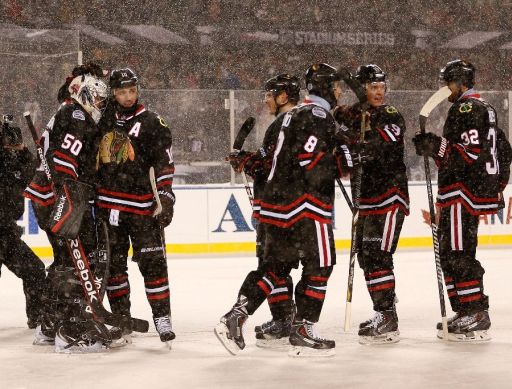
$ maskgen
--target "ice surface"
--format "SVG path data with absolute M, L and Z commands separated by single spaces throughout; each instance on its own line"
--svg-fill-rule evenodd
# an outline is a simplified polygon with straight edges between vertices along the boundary
M 256 268 L 256 258 L 197 258 L 173 259 L 169 261 L 174 326 L 177 336 L 171 351 L 167 350 L 151 327 L 152 334 L 134 337 L 132 345 L 102 354 L 65 356 L 54 354 L 51 346 L 31 346 L 33 332 L 27 329 L 21 281 L 16 278 L 4 266 L 0 280 L 0 388 L 145 388 L 149 389 L 164 388 L 380 388 L 512 388 L 512 322 L 510 270 L 512 249 L 479 249 L 479 257 L 487 271 L 484 280 L 486 291 L 490 296 L 493 341 L 485 344 L 464 344 L 446 343 L 436 339 L 435 325 L 440 315 L 432 251 L 416 252 L 403 250 L 395 256 L 398 300 L 398 310 L 402 340 L 399 344 L 380 346 L 362 346 L 357 343 L 356 326 L 371 315 L 371 307 L 361 271 L 357 268 L 353 301 L 352 332 L 343 334 L 344 307 L 348 254 L 338 254 L 339 263 L 331 278 L 319 328 L 322 335 L 335 338 L 337 355 L 333 358 L 300 360 L 288 358 L 286 352 L 257 349 L 252 328 L 269 317 L 268 306 L 263 306 L 249 319 L 245 328 L 247 347 L 236 357 L 230 356 L 213 335 L 213 327 L 234 302 L 238 290 L 247 272 Z M 133 315 L 151 320 L 149 306 L 145 299 L 142 279 L 135 264 L 130 263 L 130 277 L 132 289 Z

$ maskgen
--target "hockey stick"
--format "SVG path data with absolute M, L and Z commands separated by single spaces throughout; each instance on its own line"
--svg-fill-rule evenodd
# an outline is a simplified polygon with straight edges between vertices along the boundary
M 234 141 L 233 146 L 233 151 L 240 151 L 242 148 L 245 141 L 247 137 L 254 127 L 255 123 L 254 117 L 248 117 L 242 125 Z M 252 208 L 254 199 L 253 194 L 248 182 L 246 175 L 243 170 L 241 173 L 244 186 L 250 202 Z
M 72 239 L 66 239 L 68 249 L 80 282 L 84 291 L 84 295 L 87 303 L 86 311 L 98 322 L 107 324 L 114 327 L 129 328 L 137 332 L 147 332 L 149 328 L 149 324 L 147 321 L 126 316 L 112 313 L 106 310 L 102 304 L 97 285 L 98 280 L 90 268 L 88 259 L 84 252 L 82 244 L 79 237 Z M 26 111 L 24 115 L 36 147 L 37 153 L 42 164 L 49 183 L 53 186 L 52 176 L 43 149 L 40 144 L 38 135 L 31 118 L 30 112 Z
M 362 173 L 362 165 L 359 164 L 353 181 L 352 194 L 353 203 L 351 237 L 351 241 L 349 265 L 347 286 L 346 305 L 345 314 L 344 331 L 347 332 L 350 330 L 351 322 L 351 306 L 353 290 L 355 263 L 357 252 L 357 226 L 359 215 L 359 201 L 361 189 Z M 365 132 L 367 131 L 368 121 L 367 104 L 363 102 L 360 132 L 360 143 L 364 143 Z
M 438 235 L 438 227 L 436 221 L 431 178 L 428 156 L 424 154 L 424 166 L 430 213 L 432 234 L 434 247 L 435 261 L 441 313 L 442 318 L 443 336 L 445 340 L 448 340 L 448 328 L 446 310 L 444 295 L 444 282 L 440 259 Z M 429 115 L 440 103 L 450 96 L 451 92 L 447 86 L 440 89 L 430 97 L 421 109 L 419 117 L 420 132 L 425 133 L 426 122 Z
M 149 170 L 149 174 L 150 182 L 154 198 L 155 198 L 156 203 L 156 207 L 153 213 L 154 218 L 160 214 L 161 214 L 163 208 L 161 202 L 158 192 L 156 181 L 155 171 L 153 166 L 151 166 Z M 162 228 L 160 228 L 160 233 L 162 242 L 162 246 L 164 251 L 165 258 L 167 258 L 166 251 L 166 246 L 164 236 L 164 232 Z
M 153 166 L 151 166 L 149 170 L 149 174 L 150 182 L 152 190 L 156 203 L 156 207 L 153 213 L 154 217 L 158 216 L 162 211 L 162 206 L 161 201 L 159 197 L 157 188 L 156 183 L 155 171 Z
M 354 207 L 350 198 L 340 178 L 336 178 L 336 180 L 341 191 L 345 199 L 347 204 L 350 209 L 351 213 L 354 213 Z

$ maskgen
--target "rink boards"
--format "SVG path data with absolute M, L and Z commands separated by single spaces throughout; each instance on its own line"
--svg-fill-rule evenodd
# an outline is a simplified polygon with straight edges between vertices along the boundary
M 244 187 L 240 185 L 212 185 L 190 186 L 174 186 L 177 199 L 173 223 L 165 231 L 168 255 L 229 254 L 255 253 L 255 234 L 254 221 L 251 217 L 252 211 Z M 432 247 L 431 229 L 424 221 L 423 210 L 428 210 L 428 201 L 425 183 L 410 183 L 411 214 L 405 220 L 399 244 L 401 248 L 418 249 Z M 512 246 L 512 185 L 509 184 L 505 192 L 505 208 L 496 215 L 481 216 L 479 231 L 479 244 L 487 246 Z M 23 238 L 40 257 L 52 257 L 52 252 L 44 232 L 39 229 L 30 202 L 26 200 L 26 212 L 18 224 L 25 228 Z M 350 246 L 351 215 L 339 188 L 336 189 L 334 232 L 337 250 L 348 250 Z M 344 182 L 345 186 L 350 194 L 349 182 Z

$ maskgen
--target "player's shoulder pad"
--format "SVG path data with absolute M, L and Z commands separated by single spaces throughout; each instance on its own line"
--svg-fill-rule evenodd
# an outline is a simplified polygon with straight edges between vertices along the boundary
M 152 122 L 156 124 L 154 125 L 165 127 L 167 128 L 168 126 L 166 122 L 163 118 L 162 116 L 155 112 L 146 110 L 145 112 L 144 112 L 151 121 Z
M 75 109 L 72 113 L 72 118 L 79 120 L 85 121 L 85 115 L 83 111 L 79 109 Z
M 314 107 L 313 107 L 311 111 L 314 116 L 319 117 L 323 119 L 327 118 L 327 113 L 323 108 L 316 106 Z
M 458 116 L 465 117 L 472 117 L 487 116 L 488 106 L 484 102 L 477 99 L 471 98 L 459 100 L 454 104 L 455 111 Z
M 391 105 L 388 105 L 386 104 L 382 106 L 381 105 L 380 109 L 382 112 L 386 114 L 391 116 L 396 115 L 400 115 L 400 114 L 397 108 Z

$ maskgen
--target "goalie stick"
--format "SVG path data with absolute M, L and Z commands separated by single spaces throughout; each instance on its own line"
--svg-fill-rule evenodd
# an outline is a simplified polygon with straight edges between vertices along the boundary
M 254 127 L 255 123 L 255 117 L 248 117 L 242 125 L 234 141 L 233 146 L 233 150 L 239 152 L 242 148 L 245 141 L 247 137 Z M 254 199 L 253 194 L 248 182 L 245 172 L 242 170 L 241 174 L 245 189 L 249 199 L 252 208 Z
M 133 318 L 126 316 L 112 313 L 106 310 L 102 303 L 100 292 L 102 286 L 98 289 L 97 285 L 100 281 L 94 274 L 90 268 L 89 262 L 84 252 L 82 244 L 79 237 L 72 239 L 66 239 L 66 243 L 68 247 L 70 255 L 78 275 L 79 280 L 82 286 L 87 304 L 86 312 L 89 312 L 96 321 L 102 323 L 115 327 L 130 329 L 137 332 L 147 332 L 149 328 L 149 323 L 145 320 Z M 30 112 L 26 111 L 24 115 L 31 134 L 34 141 L 39 158 L 49 182 L 53 187 L 53 179 L 43 149 L 40 144 L 39 137 L 32 121 Z M 108 282 L 104 278 L 102 284 Z
M 429 205 L 433 243 L 437 280 L 442 321 L 443 335 L 444 339 L 448 341 L 448 330 L 446 310 L 444 295 L 443 274 L 440 261 L 438 234 L 438 227 L 436 222 L 436 218 L 434 204 L 431 177 L 428 156 L 424 154 L 424 165 Z M 420 111 L 419 118 L 420 132 L 425 133 L 427 119 L 430 113 L 444 100 L 450 96 L 451 92 L 447 86 L 440 89 L 429 98 Z

